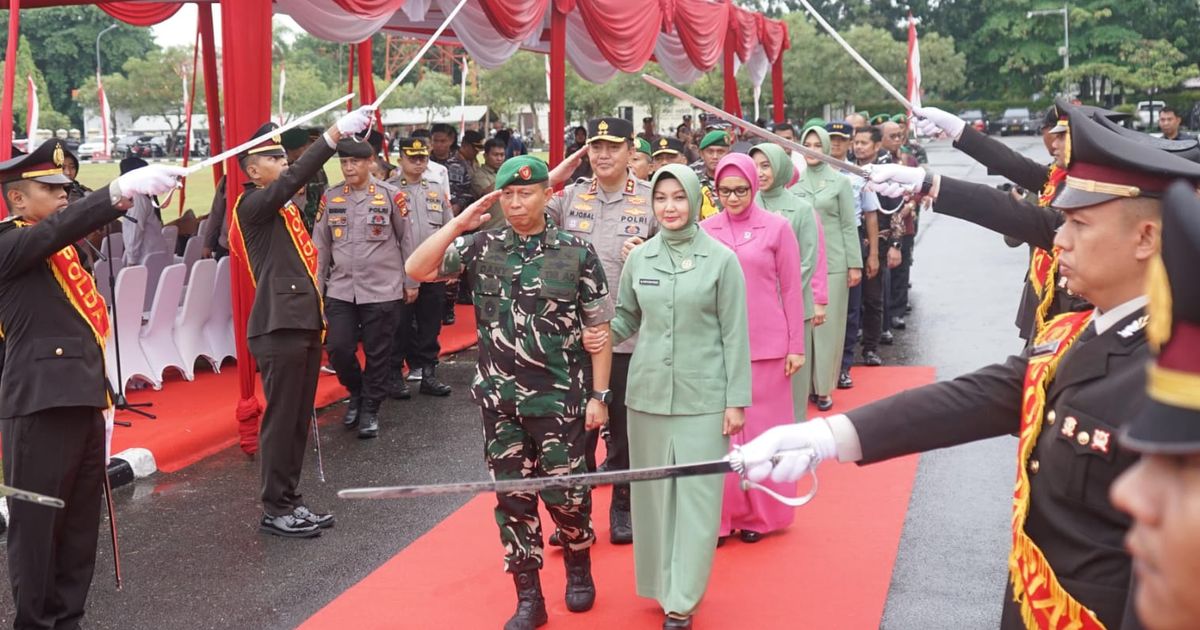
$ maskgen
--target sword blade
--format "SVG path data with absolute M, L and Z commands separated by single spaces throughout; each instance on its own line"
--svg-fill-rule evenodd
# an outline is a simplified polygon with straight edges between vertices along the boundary
M 11 497 L 15 499 L 31 502 L 36 504 L 60 509 L 65 507 L 65 502 L 61 499 L 0 484 L 0 497 Z
M 118 536 L 114 500 L 113 500 L 111 483 L 106 471 L 104 475 L 103 486 L 104 497 L 108 516 L 113 555 L 115 584 L 118 591 L 122 590 L 123 584 Z
M 700 475 L 722 474 L 735 471 L 729 457 L 720 460 L 628 470 L 518 479 L 444 484 L 354 488 L 338 491 L 338 497 L 345 499 L 384 499 L 409 498 L 434 495 L 527 492 L 567 489 L 573 487 L 606 485 Z
M 678 99 L 682 100 L 703 111 L 754 133 L 764 138 L 800 154 L 823 162 L 836 169 L 869 179 L 869 171 L 781 137 L 774 133 L 711 105 L 648 74 L 644 74 L 640 77 L 645 81 Z

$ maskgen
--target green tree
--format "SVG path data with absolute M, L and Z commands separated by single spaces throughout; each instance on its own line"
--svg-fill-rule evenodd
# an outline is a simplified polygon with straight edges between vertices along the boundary
M 440 72 L 426 71 L 421 73 L 420 78 L 416 83 L 403 82 L 392 92 L 381 106 L 386 109 L 391 108 L 424 109 L 427 121 L 431 121 L 435 113 L 446 110 L 459 104 L 461 96 L 460 86 L 452 83 L 449 75 Z M 378 93 L 387 87 L 388 83 L 376 76 L 375 82 Z
M 297 116 L 303 115 L 332 101 L 344 92 L 344 86 L 330 84 L 321 80 L 317 69 L 306 63 L 275 64 L 272 70 L 272 90 L 271 107 L 274 119 L 279 117 L 279 78 L 281 70 L 285 71 L 286 77 L 284 89 L 283 107 L 285 116 L 284 124 Z M 320 124 L 319 120 L 312 124 Z
M 28 111 L 27 77 L 32 76 L 37 90 L 39 106 L 39 120 L 38 124 L 39 128 L 54 130 L 70 126 L 70 120 L 64 115 L 55 110 L 47 96 L 48 92 L 46 80 L 35 64 L 26 37 L 21 37 L 19 44 L 13 100 L 13 130 L 19 130 L 18 136 L 28 136 L 29 130 L 25 129 Z M 6 61 L 0 61 L 0 73 L 4 72 Z
M 519 106 L 529 106 L 532 111 L 537 111 L 538 105 L 548 102 L 544 56 L 526 51 L 519 51 L 504 64 L 498 68 L 480 71 L 479 76 L 480 97 L 498 111 L 510 117 L 514 114 Z
M 20 30 L 28 41 L 34 62 L 44 75 L 47 89 L 43 101 L 43 111 L 52 108 L 69 116 L 74 126 L 82 126 L 82 110 L 78 102 L 73 99 L 73 91 L 95 75 L 95 40 L 100 31 L 115 23 L 119 26 L 104 35 L 101 42 L 101 64 L 109 72 L 122 67 L 128 59 L 143 57 L 156 48 L 149 29 L 135 27 L 115 20 L 96 7 L 90 6 L 59 7 L 22 11 Z M 0 29 L 0 51 L 6 46 L 7 29 Z
M 1186 64 L 1185 55 L 1166 40 L 1149 40 L 1128 44 L 1123 48 L 1122 57 L 1128 65 L 1128 72 L 1124 79 L 1124 85 L 1149 95 L 1151 100 L 1162 90 L 1174 87 L 1194 74 L 1196 66 Z M 1152 125 L 1155 117 L 1151 111 Z

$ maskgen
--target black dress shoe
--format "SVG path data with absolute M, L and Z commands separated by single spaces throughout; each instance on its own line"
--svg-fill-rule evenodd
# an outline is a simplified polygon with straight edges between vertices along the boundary
M 441 397 L 448 396 L 452 391 L 451 387 L 437 379 L 435 367 L 422 368 L 422 378 L 419 390 L 421 394 L 437 396 Z
M 849 372 L 847 370 L 840 373 L 837 383 L 837 389 L 848 389 L 853 388 L 854 384 Z
M 367 439 L 376 438 L 379 432 L 378 413 L 380 402 L 376 401 L 367 400 L 363 402 L 361 413 L 360 424 L 357 436 L 360 439 Z
M 388 392 L 388 396 L 393 399 L 406 400 L 410 399 L 412 395 L 407 381 L 401 371 L 395 370 L 390 373 L 387 386 Z
M 566 572 L 566 579 L 565 602 L 568 610 L 572 612 L 584 612 L 589 610 L 593 607 L 596 595 L 595 587 L 591 572 L 590 549 L 572 550 L 568 548 L 564 550 L 564 561 Z
M 891 328 L 898 330 L 906 330 L 906 323 L 903 317 L 891 317 Z
M 816 405 L 818 409 L 823 412 L 830 410 L 833 406 L 833 400 L 831 396 L 823 396 L 818 398 Z
M 442 324 L 446 326 L 452 325 L 455 323 L 456 319 L 454 310 L 451 309 L 444 314 L 442 320 Z
M 664 630 L 675 629 L 684 629 L 693 628 L 691 615 L 681 617 L 668 614 L 664 618 L 663 627 Z
M 305 506 L 297 506 L 293 511 L 292 515 L 298 518 L 313 524 L 322 529 L 332 528 L 335 523 L 334 515 L 327 513 L 315 513 Z
M 763 534 L 759 532 L 748 530 L 741 530 L 739 536 L 742 541 L 748 543 L 755 543 L 759 541 L 763 538 Z
M 346 411 L 342 420 L 343 426 L 348 429 L 352 429 L 358 424 L 361 405 L 361 399 L 359 395 L 355 394 L 351 394 Z
M 894 336 L 890 330 L 889 331 L 885 331 L 881 334 L 880 341 L 881 345 L 889 345 L 889 346 L 894 344 Z
M 863 361 L 866 366 L 883 366 L 883 361 L 879 353 L 873 350 L 867 350 L 863 352 Z
M 259 528 L 261 532 L 283 537 L 300 538 L 310 538 L 320 536 L 320 530 L 318 525 L 297 517 L 293 513 L 272 517 L 265 513 L 260 522 Z

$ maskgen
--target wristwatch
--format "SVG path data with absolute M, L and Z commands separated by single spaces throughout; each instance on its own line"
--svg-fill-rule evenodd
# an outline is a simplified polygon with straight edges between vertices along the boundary
M 934 174 L 926 169 L 925 176 L 919 191 L 921 195 L 928 195 L 932 189 L 934 182 Z
M 607 390 L 592 390 L 590 393 L 590 398 L 599 401 L 604 404 L 609 405 L 612 401 L 613 395 L 611 390 L 605 389 Z

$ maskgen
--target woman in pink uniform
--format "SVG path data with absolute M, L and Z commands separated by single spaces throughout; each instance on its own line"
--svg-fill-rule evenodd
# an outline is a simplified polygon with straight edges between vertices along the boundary
M 794 422 L 791 377 L 804 364 L 804 299 L 799 246 L 791 224 L 786 219 L 763 210 L 755 202 L 758 186 L 757 166 L 748 155 L 730 153 L 718 163 L 715 173 L 716 191 L 725 210 L 701 223 L 705 232 L 735 252 L 745 276 L 750 335 L 752 386 L 752 404 L 746 411 L 745 424 L 741 433 L 732 436 L 731 445 L 739 445 L 756 437 L 772 427 Z M 763 534 L 788 526 L 793 518 L 793 509 L 779 503 L 762 492 L 741 490 L 737 476 L 727 477 L 722 513 L 721 536 L 727 536 L 739 529 L 742 541 L 757 542 Z M 775 489 L 786 496 L 794 495 L 796 484 L 782 484 Z

